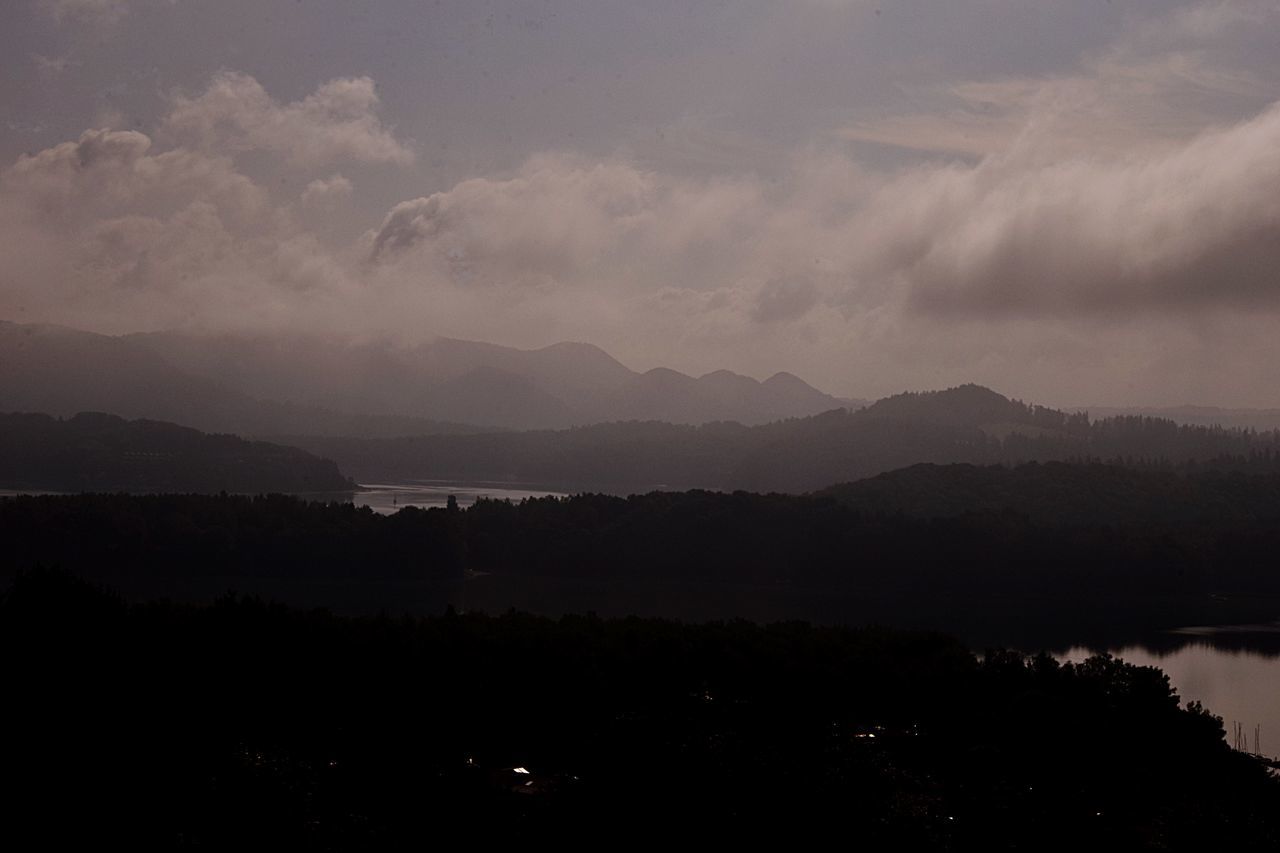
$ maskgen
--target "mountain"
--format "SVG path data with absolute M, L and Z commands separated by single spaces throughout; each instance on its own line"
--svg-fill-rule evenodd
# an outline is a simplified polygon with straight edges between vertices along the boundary
M 780 373 L 763 382 L 724 370 L 695 378 L 663 367 L 637 374 L 593 344 L 564 342 L 531 351 L 443 337 L 415 346 L 300 336 L 211 335 L 162 332 L 113 337 L 54 326 L 0 322 L 0 411 L 40 411 L 63 416 L 87 409 L 171 421 L 202 429 L 252 435 L 281 434 L 383 436 L 436 434 L 501 429 L 544 429 L 631 419 L 690 424 L 725 421 L 759 424 L 861 403 L 824 394 L 791 374 Z
M 358 480 L 365 482 L 402 478 L 519 482 L 570 491 L 644 492 L 654 489 L 704 489 L 802 493 L 923 463 L 993 465 L 1074 460 L 1118 462 L 1132 468 L 1163 469 L 1201 468 L 1261 472 L 1280 471 L 1280 434 L 1177 425 L 1167 420 L 1131 417 L 1090 421 L 1087 415 L 1067 413 L 1008 399 L 989 389 L 970 385 L 941 391 L 891 397 L 855 412 L 841 409 L 753 426 L 715 421 L 697 426 L 634 420 L 573 428 L 487 434 L 423 436 L 376 440 L 290 436 L 278 439 L 333 459 Z M 670 372 L 651 372 L 641 377 L 647 393 L 678 405 L 693 405 L 699 381 Z
M 41 414 L 0 414 L 0 488 L 24 490 L 166 492 L 313 492 L 350 491 L 355 484 L 341 475 L 334 463 L 298 449 L 224 435 L 211 435 L 169 423 L 145 420 L 128 420 L 100 413 L 81 413 L 64 420 Z
M 974 384 L 967 384 L 940 391 L 903 393 L 876 401 L 862 410 L 862 416 L 869 419 L 910 421 L 944 426 L 978 428 L 988 433 L 1002 433 L 1015 432 L 1041 435 L 1047 432 L 1068 435 L 1088 426 L 1088 417 L 1082 414 L 1072 415 L 1042 406 L 1030 405 L 1008 398 L 988 388 Z
M 844 402 L 818 391 L 791 374 L 779 373 L 762 383 L 748 377 L 722 369 L 694 378 L 668 369 L 658 368 L 637 376 L 603 399 L 609 403 L 602 411 L 612 412 L 612 420 L 656 420 L 678 424 L 696 424 L 717 421 L 734 421 L 745 424 L 761 424 L 786 418 L 808 415 L 843 407 Z
M 415 417 L 509 429 L 559 428 L 617 420 L 659 420 L 686 425 L 729 420 L 749 424 L 809 415 L 857 403 L 824 394 L 791 374 L 780 373 L 763 382 L 722 369 L 697 378 L 662 367 L 641 374 L 628 368 L 600 348 L 586 343 L 564 342 L 530 351 L 473 341 L 440 338 L 410 347 L 383 341 L 341 341 L 311 336 L 203 335 L 165 332 L 127 336 L 128 342 L 152 352 L 183 371 L 256 398 L 335 410 Z
M 120 339 L 55 326 L 0 323 L 0 410 L 41 412 L 66 416 L 82 410 L 108 411 L 129 418 L 144 416 L 219 429 L 237 427 L 253 419 L 253 401 L 244 395 L 219 387 L 216 383 L 181 372 L 147 350 Z
M 467 431 L 470 427 L 403 416 L 338 411 L 305 404 L 265 400 L 181 367 L 133 337 L 120 338 L 49 325 L 25 325 L 0 321 L 0 412 L 39 412 L 66 417 L 82 411 L 104 411 L 126 418 L 144 418 L 172 422 L 206 431 L 256 435 L 279 433 L 304 433 L 314 435 L 356 435 L 369 437 Z M 253 375 L 253 359 L 247 357 L 233 366 L 247 378 Z

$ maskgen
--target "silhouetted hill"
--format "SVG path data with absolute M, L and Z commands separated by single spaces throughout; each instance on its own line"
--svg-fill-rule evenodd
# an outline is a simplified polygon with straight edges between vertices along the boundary
M 26 574 L 0 597 L 0 640 L 8 652 L 6 721 L 13 732 L 0 773 L 7 795 L 6 833 L 76 849 L 120 843 L 129 849 L 239 849 L 247 837 L 282 850 L 402 850 L 462 832 L 485 843 L 527 847 L 530 837 L 614 839 L 662 844 L 673 830 L 742 847 L 762 838 L 851 838 L 861 851 L 1274 850 L 1280 833 L 1280 785 L 1262 765 L 1226 745 L 1222 720 L 1197 705 L 1184 708 L 1163 672 L 1100 655 L 1074 665 L 995 650 L 977 659 L 952 639 L 934 634 L 733 621 L 702 624 L 579 616 L 558 619 L 452 612 L 427 618 L 343 618 L 227 594 L 210 606 L 128 601 L 57 572 Z
M 1224 470 L 1280 471 L 1280 434 L 1188 426 L 1147 418 L 1121 418 L 1090 422 L 1086 416 L 1023 404 L 974 385 L 946 391 L 895 396 L 854 413 L 843 409 L 755 426 L 711 422 L 697 427 L 638 421 L 594 425 L 567 430 L 422 437 L 373 441 L 295 436 L 282 439 L 338 461 L 345 471 L 364 482 L 404 478 L 478 480 L 535 483 L 567 490 L 644 491 L 654 488 L 699 488 L 760 491 L 805 492 L 922 463 L 1014 464 L 1031 461 L 1103 461 L 1144 468 L 1206 467 Z M 651 382 L 689 389 L 696 380 L 660 372 Z
M 593 494 L 509 502 L 482 500 L 465 509 L 404 510 L 388 517 L 346 504 L 210 495 L 72 495 L 0 499 L 0 575 L 46 564 L 125 586 L 131 593 L 202 597 L 225 591 L 227 576 L 254 580 L 240 589 L 268 592 L 299 604 L 375 613 L 384 608 L 437 611 L 446 605 L 499 612 L 513 606 L 550 614 L 585 611 L 692 618 L 801 618 L 828 623 L 866 623 L 948 630 L 979 644 L 1130 639 L 1155 629 L 1271 620 L 1280 588 L 1273 557 L 1280 548 L 1280 475 L 1238 486 L 1240 494 L 1260 497 L 1250 510 L 1197 510 L 1164 518 L 1140 504 L 1103 519 L 1069 511 L 1079 500 L 1046 497 L 1028 514 L 999 504 L 938 517 L 928 504 L 917 515 L 849 505 L 827 496 L 707 492 L 656 492 L 624 498 Z M 1223 492 L 1217 486 L 1191 483 L 1192 497 Z M 1151 487 L 1129 491 L 1146 500 L 1172 490 Z
M 1280 474 L 1250 475 L 1212 471 L 1191 474 L 1160 470 L 1145 470 L 1112 465 L 1051 462 L 1006 466 L 944 465 L 920 464 L 851 483 L 833 486 L 816 493 L 865 512 L 898 513 L 919 518 L 953 517 L 976 512 L 1016 512 L 1044 525 L 1154 525 L 1244 521 L 1280 518 Z
M 1071 414 L 1010 399 L 990 389 L 974 384 L 968 384 L 945 390 L 920 393 L 908 392 L 879 400 L 862 410 L 862 417 L 964 428 L 978 428 L 990 433 L 1006 434 L 1012 431 L 1035 435 L 1053 431 L 1061 435 L 1078 435 L 1088 431 L 1088 417 L 1081 414 Z
M 210 435 L 172 424 L 147 420 L 127 421 L 109 414 L 81 413 L 64 421 L 44 414 L 0 414 L 0 488 L 62 491 L 199 492 L 321 492 L 350 490 L 354 484 L 340 474 L 335 463 L 295 448 L 245 440 L 229 435 Z

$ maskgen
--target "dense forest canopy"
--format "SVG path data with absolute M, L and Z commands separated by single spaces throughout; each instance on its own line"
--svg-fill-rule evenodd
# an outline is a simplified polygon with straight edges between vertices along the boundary
M 48 843 L 111 838 L 142 846 L 239 846 L 246 838 L 291 849 L 396 848 L 463 834 L 473 841 L 528 839 L 530 833 L 630 839 L 678 828 L 732 840 L 770 829 L 796 840 L 837 832 L 873 849 L 1273 849 L 1280 840 L 1280 785 L 1260 764 L 1226 746 L 1221 721 L 1194 705 L 1183 709 L 1163 673 L 1100 656 L 1076 665 L 991 651 L 980 661 L 942 635 L 738 622 L 699 624 L 573 616 L 554 621 L 516 614 L 347 619 L 229 596 L 203 608 L 160 603 L 133 605 L 58 572 L 25 573 L 0 599 L 0 640 L 8 651 L 9 724 L 15 737 L 1 771 L 11 796 L 8 833 L 36 832 Z
M 284 581 L 280 595 L 315 594 L 317 581 L 329 584 L 327 598 L 301 600 L 357 609 L 354 589 L 365 608 L 418 609 L 451 600 L 492 607 L 484 592 L 509 583 L 544 590 L 538 607 L 548 612 L 591 610 L 689 616 L 774 614 L 837 622 L 935 625 L 970 636 L 1011 638 L 1027 627 L 1045 631 L 1072 624 L 1078 634 L 1105 627 L 1142 629 L 1271 617 L 1280 588 L 1273 561 L 1280 546 L 1280 475 L 1200 474 L 1183 476 L 1088 466 L 1077 470 L 1032 466 L 1010 472 L 987 469 L 912 469 L 896 477 L 813 496 L 695 491 L 616 497 L 593 494 L 509 502 L 484 500 L 467 509 L 403 510 L 390 517 L 338 503 L 312 503 L 289 497 L 79 495 L 10 498 L 0 502 L 7 574 L 43 563 L 123 584 L 132 592 L 179 594 L 197 581 L 216 579 L 216 591 L 250 582 Z M 405 590 L 443 584 L 445 598 L 418 599 Z M 947 492 L 986 495 L 958 511 Z M 1095 501 L 1098 494 L 1138 495 L 1136 503 Z M 1155 519 L 1149 506 L 1170 507 L 1167 519 Z
M 1280 473 L 1250 474 L 1231 469 L 1229 458 L 1210 464 L 1180 467 L 1131 467 L 1115 464 L 1053 462 L 1012 465 L 919 464 L 858 481 L 829 487 L 816 493 L 868 513 L 899 514 L 920 518 L 961 516 L 970 513 L 1016 512 L 1040 523 L 1055 525 L 1175 526 L 1184 523 L 1205 525 L 1280 518 Z M 1264 470 L 1271 466 L 1265 455 L 1245 464 Z

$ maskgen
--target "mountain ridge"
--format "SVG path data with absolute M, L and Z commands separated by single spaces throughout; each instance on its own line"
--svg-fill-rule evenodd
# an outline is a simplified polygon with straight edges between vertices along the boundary
M 334 429 L 308 428 L 307 416 L 334 421 L 355 416 L 400 420 L 405 435 L 465 431 L 461 425 L 490 429 L 562 428 L 622 419 L 661 420 L 691 424 L 729 420 L 755 424 L 842 407 L 850 402 L 821 392 L 791 374 L 778 373 L 763 382 L 722 369 L 695 378 L 666 367 L 637 373 L 594 344 L 569 340 L 530 350 L 441 337 L 409 347 L 385 341 L 328 340 L 312 336 L 267 337 L 259 335 L 152 332 L 112 336 L 61 327 L 0 323 L 0 375 L 0 408 L 68 415 L 81 410 L 102 410 L 128 417 L 153 417 L 203 429 L 253 435 L 288 433 L 336 434 Z M 360 434 L 388 435 L 389 423 L 361 426 Z

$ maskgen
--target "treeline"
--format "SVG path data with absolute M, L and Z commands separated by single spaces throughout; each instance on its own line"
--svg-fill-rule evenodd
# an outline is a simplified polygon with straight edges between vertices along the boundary
M 833 486 L 816 493 L 865 512 L 906 515 L 919 518 L 954 517 L 972 513 L 1014 512 L 1036 522 L 1058 526 L 1111 525 L 1120 528 L 1148 526 L 1163 530 L 1183 525 L 1244 524 L 1280 518 L 1280 473 L 1247 474 L 1232 468 L 1227 460 L 1215 460 L 1213 464 L 1173 467 L 1128 467 L 1116 464 L 1047 462 L 1016 465 L 917 465 L 851 483 Z M 1265 470 L 1265 457 L 1256 460 L 1255 467 Z
M 484 598 L 485 590 L 535 589 L 530 606 L 550 613 L 578 610 L 701 617 L 721 615 L 790 615 L 824 621 L 936 626 L 978 637 L 1011 637 L 1024 627 L 1073 626 L 1078 638 L 1099 627 L 1160 628 L 1274 617 L 1268 597 L 1280 596 L 1274 556 L 1280 551 L 1280 477 L 1213 474 L 1181 477 L 1157 472 L 1122 472 L 1103 467 L 1036 466 L 1006 474 L 983 469 L 904 472 L 890 502 L 887 487 L 814 496 L 705 492 L 658 492 L 624 498 L 593 494 L 512 503 L 482 500 L 467 510 L 404 510 L 388 518 L 345 504 L 308 503 L 287 497 L 77 495 L 11 498 L 0 502 L 0 531 L 8 573 L 40 564 L 61 566 L 89 577 L 127 581 L 129 590 L 163 590 L 174 580 L 201 578 L 342 580 L 357 588 L 374 580 L 416 583 L 482 576 L 459 586 L 467 606 L 502 608 L 503 598 Z M 388 590 L 376 606 L 412 610 L 411 602 Z M 948 479 L 963 501 L 954 506 L 940 483 Z
M 1280 434 L 1177 424 L 1153 418 L 1119 417 L 1092 422 L 1086 414 L 1071 414 L 1018 402 L 977 386 L 963 386 L 945 392 L 893 396 L 856 412 L 841 410 L 754 427 L 728 423 L 682 426 L 653 422 L 623 422 L 556 431 L 424 436 L 374 440 L 293 436 L 282 440 L 332 459 L 361 482 L 425 479 L 530 483 L 563 490 L 638 491 L 699 488 L 800 493 L 921 463 L 1015 464 L 1032 461 L 1098 460 L 1132 466 L 1181 470 L 1213 468 L 1255 472 L 1280 470 Z
M 284 495 L 77 494 L 0 498 L 0 562 L 7 575 L 38 565 L 60 566 L 85 576 L 116 582 L 155 579 L 203 577 L 304 579 L 417 580 L 457 578 L 462 575 L 464 539 L 455 520 L 445 513 L 406 509 L 391 517 L 349 504 L 312 502 Z
M 144 420 L 129 421 L 102 413 L 82 413 L 64 420 L 41 414 L 0 414 L 0 488 L 63 491 L 216 492 L 313 492 L 350 491 L 354 486 L 332 462 L 296 448 L 239 438 L 232 435 L 214 435 L 164 422 Z
M 291 849 L 401 849 L 463 837 L 470 842 L 668 838 L 676 832 L 731 842 L 782 831 L 792 843 L 851 837 L 864 849 L 979 850 L 1003 849 L 1274 850 L 1280 842 L 1280 785 L 1260 764 L 1226 747 L 1221 720 L 1194 706 L 1183 709 L 1163 673 L 1101 656 L 1075 666 L 998 651 L 977 660 L 955 642 L 937 635 L 736 622 L 689 625 L 661 621 L 448 614 L 428 619 L 347 619 L 230 596 L 204 608 L 159 603 L 131 604 L 57 572 L 25 573 L 0 600 L 0 641 L 6 650 L 6 722 L 10 740 L 1 771 L 8 795 L 6 835 L 44 846 L 108 842 L 143 848 L 266 845 Z

